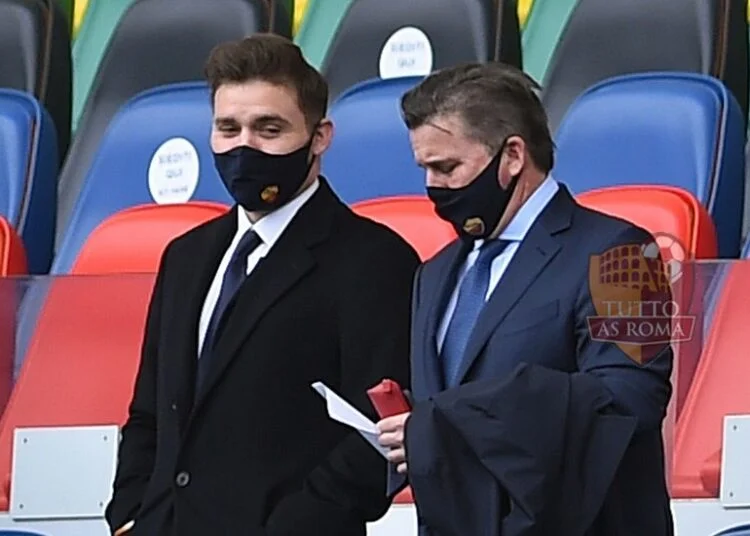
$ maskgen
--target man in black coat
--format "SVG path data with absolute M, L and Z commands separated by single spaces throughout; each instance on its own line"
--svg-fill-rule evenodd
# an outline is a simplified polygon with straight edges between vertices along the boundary
M 332 125 L 325 117 L 328 95 L 326 83 L 289 40 L 271 35 L 260 35 L 216 47 L 207 64 L 207 77 L 212 88 L 214 115 L 211 142 L 217 169 L 237 205 L 228 214 L 199 227 L 170 243 L 163 257 L 149 310 L 141 363 L 127 422 L 123 429 L 113 499 L 106 511 L 111 530 L 138 536 L 243 535 L 365 535 L 365 524 L 382 516 L 390 505 L 386 495 L 386 462 L 358 434 L 328 418 L 324 402 L 310 385 L 320 379 L 373 418 L 365 390 L 388 376 L 408 384 L 408 356 L 410 288 L 419 261 L 415 252 L 393 231 L 356 215 L 337 198 L 319 172 L 321 155 L 331 143 Z

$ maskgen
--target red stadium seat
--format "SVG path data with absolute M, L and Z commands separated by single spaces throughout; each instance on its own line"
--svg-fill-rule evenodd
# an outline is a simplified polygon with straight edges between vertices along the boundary
M 0 424 L 0 476 L 10 475 L 13 434 L 16 427 L 123 424 L 139 360 L 146 312 L 160 256 L 169 241 L 193 227 L 226 212 L 223 204 L 195 203 L 185 205 L 144 206 L 127 210 L 108 219 L 92 234 L 77 261 L 74 274 L 111 274 L 106 277 L 64 277 L 53 280 L 43 308 L 38 319 L 20 375 Z M 0 510 L 7 510 L 9 497 L 9 477 L 0 488 Z
M 0 217 L 0 411 L 5 407 L 11 392 L 13 380 L 13 367 L 16 344 L 15 330 L 16 322 L 16 313 L 21 296 L 19 284 L 1 278 L 27 274 L 27 261 L 24 247 L 21 239 L 5 218 Z
M 643 186 L 617 186 L 593 190 L 577 195 L 578 202 L 585 206 L 632 222 L 653 234 L 660 233 L 669 234 L 678 239 L 690 257 L 700 259 L 715 258 L 717 254 L 717 240 L 713 222 L 707 211 L 690 192 L 676 187 L 657 185 L 645 185 Z
M 750 324 L 750 307 L 747 302 L 750 291 L 750 263 L 744 261 L 730 268 L 726 276 L 713 321 L 694 380 L 685 403 L 683 414 L 675 433 L 675 443 L 672 485 L 672 498 L 718 498 L 719 489 L 724 416 L 734 414 L 750 414 L 750 390 L 747 385 L 750 374 L 750 362 L 747 358 L 747 349 L 750 344 L 748 328 Z
M 220 204 L 207 202 L 193 202 L 188 204 L 170 205 L 143 205 L 124 210 L 107 219 L 94 230 L 86 241 L 73 266 L 71 273 L 77 275 L 119 273 L 155 273 L 163 251 L 170 240 L 186 232 L 199 224 L 222 215 L 227 211 L 228 207 Z
M 423 261 L 429 259 L 457 237 L 452 226 L 439 218 L 434 211 L 434 205 L 427 197 L 417 196 L 394 196 L 357 202 L 352 207 L 356 213 L 388 226 L 404 238 L 417 252 Z
M 20 238 L 7 221 L 6 219 L 0 216 L 0 277 L 3 277 L 26 274 L 27 272 L 27 263 L 25 250 Z
M 664 233 L 677 239 L 684 250 L 687 259 L 706 259 L 715 258 L 718 253 L 716 233 L 713 222 L 707 211 L 690 192 L 676 187 L 656 185 L 646 186 L 622 186 L 599 189 L 580 194 L 577 199 L 583 205 L 632 222 L 642 227 L 654 235 Z M 696 337 L 688 343 L 679 345 L 680 360 L 676 360 L 675 374 L 676 382 L 675 405 L 676 417 L 680 412 L 697 364 L 701 341 L 696 332 Z M 680 299 L 680 303 L 689 303 L 692 311 L 696 314 L 702 313 L 701 289 L 695 288 L 695 281 L 691 281 L 690 287 Z M 665 257 L 669 257 L 672 253 L 665 250 Z M 676 294 L 679 289 L 672 289 Z

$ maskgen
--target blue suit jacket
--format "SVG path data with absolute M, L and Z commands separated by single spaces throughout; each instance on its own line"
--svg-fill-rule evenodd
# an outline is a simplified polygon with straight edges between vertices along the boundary
M 597 315 L 590 291 L 589 278 L 590 259 L 620 245 L 642 244 L 650 238 L 647 232 L 625 221 L 583 208 L 575 202 L 563 185 L 534 223 L 484 308 L 471 336 L 460 372 L 463 384 L 478 380 L 505 380 L 521 363 L 573 374 L 585 373 L 610 401 L 605 410 L 612 414 L 634 417 L 635 430 L 600 509 L 586 536 L 649 535 L 672 535 L 672 522 L 664 472 L 664 459 L 661 429 L 671 391 L 670 380 L 672 353 L 670 345 L 664 345 L 657 357 L 642 365 L 633 360 L 614 343 L 593 341 L 590 335 L 587 318 Z M 426 401 L 444 391 L 436 334 L 455 282 L 456 274 L 468 251 L 468 245 L 456 240 L 419 269 L 415 280 L 412 321 L 412 392 L 416 404 Z M 417 442 L 407 452 L 407 459 L 414 459 L 431 446 Z M 558 401 L 550 397 L 538 403 L 554 406 Z M 545 426 L 545 422 L 533 422 L 529 426 Z M 418 511 L 420 498 L 417 494 L 416 499 Z

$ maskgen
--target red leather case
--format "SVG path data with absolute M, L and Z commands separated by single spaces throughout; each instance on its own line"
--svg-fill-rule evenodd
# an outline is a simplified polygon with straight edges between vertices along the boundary
M 381 418 L 385 418 L 410 411 L 411 407 L 406 397 L 399 384 L 390 379 L 384 379 L 381 383 L 368 390 L 367 393 L 373 405 Z

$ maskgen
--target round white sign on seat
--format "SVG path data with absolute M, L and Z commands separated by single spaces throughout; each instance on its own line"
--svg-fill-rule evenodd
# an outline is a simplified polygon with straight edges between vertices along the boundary
M 183 138 L 173 138 L 164 142 L 155 152 L 151 160 L 148 172 L 148 183 L 151 196 L 157 204 L 166 204 L 183 203 L 189 201 L 197 188 L 200 171 L 198 152 L 191 142 Z
M 392 34 L 386 42 L 381 52 L 379 64 L 380 77 L 384 79 L 414 76 L 426 76 L 432 71 L 433 59 L 433 53 L 431 44 L 426 34 L 417 27 L 402 27 Z

